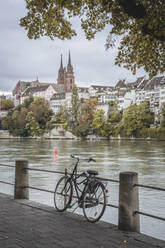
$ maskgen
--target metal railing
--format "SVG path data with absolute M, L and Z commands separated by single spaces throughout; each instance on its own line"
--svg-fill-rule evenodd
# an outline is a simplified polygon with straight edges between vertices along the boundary
M 158 216 L 147 213 L 137 210 L 136 209 L 133 213 L 133 215 L 140 214 L 138 215 L 143 215 L 149 217 L 164 221 L 165 221 L 165 218 L 163 217 Z M 54 171 L 50 170 L 46 170 L 34 168 L 28 168 L 30 167 L 23 169 L 25 170 L 32 171 L 36 171 L 46 173 L 44 172 L 58 174 L 64 175 L 65 173 L 66 172 Z M 149 189 L 161 191 L 165 192 L 165 189 L 160 187 L 157 187 L 146 185 L 136 183 L 132 186 L 135 187 L 147 188 Z M 26 186 L 26 188 L 33 189 L 33 190 L 37 190 L 45 192 L 52 193 L 54 194 L 54 191 L 52 190 L 47 189 L 43 189 L 31 186 Z M 118 180 L 105 178 L 101 177 L 97 177 L 97 179 L 107 182 L 120 183 L 120 181 Z M 0 164 L 0 167 L 8 167 L 14 169 L 15 169 L 15 166 L 4 164 Z M 15 186 L 15 184 L 13 183 L 2 181 L 0 179 L 0 183 L 9 184 L 7 185 Z M 107 206 L 114 208 L 120 209 L 119 208 L 119 206 L 111 204 L 107 204 Z
M 0 180 L 0 183 L 2 183 L 14 186 L 16 184 L 13 183 Z M 3 164 L 0 164 L 1 167 L 7 167 L 15 169 L 15 166 Z

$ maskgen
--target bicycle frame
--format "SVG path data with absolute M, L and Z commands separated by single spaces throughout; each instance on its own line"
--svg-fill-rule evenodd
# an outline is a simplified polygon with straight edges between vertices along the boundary
M 77 195 L 72 197 L 75 198 L 77 198 L 77 201 L 73 203 L 70 207 L 71 209 L 78 201 L 78 206 L 74 209 L 78 208 L 81 203 L 82 200 L 86 189 L 86 186 L 87 188 L 90 180 L 90 176 L 89 178 L 85 172 L 84 172 L 78 175 L 77 174 L 77 168 L 80 161 L 81 160 L 77 157 L 73 157 L 77 159 L 77 161 L 73 170 L 73 171 L 69 177 L 68 180 L 71 181 L 72 184 L 75 190 L 76 194 Z M 80 183 L 79 182 L 79 186 L 81 184 L 84 184 L 84 187 L 82 192 L 80 192 L 81 191 L 77 188 L 79 187 L 77 181 L 78 178 L 82 177 L 83 176 L 86 178 Z M 81 195 L 79 194 L 81 193 Z

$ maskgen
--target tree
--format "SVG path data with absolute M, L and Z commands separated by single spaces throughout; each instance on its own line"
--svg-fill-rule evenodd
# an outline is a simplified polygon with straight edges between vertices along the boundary
M 97 105 L 97 99 L 93 98 L 95 99 L 90 99 L 86 100 L 86 102 L 82 104 L 80 110 L 80 114 L 79 114 L 77 119 L 78 121 L 78 125 L 73 131 L 73 133 L 79 136 L 84 137 L 88 135 L 90 130 L 92 126 L 91 126 L 93 121 Z
M 3 118 L 2 122 L 2 126 L 4 129 L 8 129 L 10 133 L 14 136 L 24 136 L 22 137 L 28 136 L 28 135 L 27 131 L 25 127 L 26 123 L 26 117 L 28 110 L 25 108 L 23 107 L 19 110 L 16 108 L 13 109 L 9 112 L 7 117 Z
M 55 128 L 62 127 L 66 130 L 68 129 L 70 116 L 69 114 L 69 110 L 66 105 L 62 106 L 61 105 L 60 111 L 59 111 L 55 114 L 54 115 L 52 119 L 52 122 L 55 126 Z
M 106 119 L 104 111 L 102 109 L 98 109 L 100 110 L 97 110 L 94 116 L 93 123 L 92 121 L 91 127 L 96 131 L 94 132 L 100 136 L 105 136 L 105 131 Z
M 145 101 L 141 102 L 138 106 L 138 121 L 142 124 L 140 125 L 144 128 L 149 128 L 152 123 L 153 125 L 154 121 L 154 113 L 151 113 L 150 109 L 150 105 L 148 101 Z
M 11 134 L 15 136 L 29 136 L 27 135 L 36 136 L 41 134 L 45 131 L 52 128 L 51 118 L 53 113 L 52 112 L 49 107 L 49 106 L 48 102 L 44 99 L 42 98 L 38 98 L 34 99 L 32 97 L 28 98 L 27 98 L 23 104 L 20 104 L 14 108 L 9 110 L 8 115 L 7 117 L 3 119 L 2 124 L 2 128 L 7 129 L 8 129 Z
M 39 123 L 35 121 L 35 118 L 32 111 L 28 112 L 28 113 L 26 117 L 26 128 L 27 130 L 29 135 L 32 136 L 40 136 L 43 132 L 40 128 L 39 124 L 37 124 Z
M 29 107 L 29 111 L 32 111 L 33 113 L 33 115 L 35 119 L 35 121 L 37 121 L 41 129 L 45 129 L 46 125 L 47 122 L 50 121 L 51 118 L 53 114 L 52 109 L 51 111 L 49 105 L 48 101 L 43 98 L 39 97 L 37 97 L 37 99 L 36 97 L 32 103 L 31 103 Z
M 36 39 L 42 36 L 49 36 L 52 40 L 56 37 L 63 40 L 66 39 L 70 39 L 77 33 L 72 27 L 70 19 L 76 16 L 81 18 L 81 26 L 85 33 L 87 39 L 91 39 L 94 38 L 96 33 L 102 31 L 107 25 L 110 31 L 107 37 L 106 48 L 108 49 L 114 46 L 117 36 L 121 36 L 121 40 L 117 57 L 115 63 L 120 66 L 122 65 L 127 68 L 132 70 L 135 74 L 137 68 L 143 67 L 150 75 L 152 77 L 159 73 L 163 73 L 165 70 L 165 58 L 164 54 L 165 48 L 165 0 L 94 0 L 85 0 L 81 1 L 75 0 L 26 0 L 27 15 L 20 20 L 20 25 L 25 28 L 30 39 Z
M 76 85 L 75 84 L 72 91 L 71 104 L 71 120 L 72 118 L 71 122 L 72 120 L 71 126 L 76 126 L 77 124 L 77 120 L 80 108 L 80 102 L 78 93 L 78 89 Z
M 29 97 L 25 99 L 22 105 L 26 108 L 30 108 L 29 107 L 32 102 L 34 102 L 34 97 L 33 96 L 29 96 Z
M 14 108 L 14 104 L 12 100 L 8 99 L 0 99 L 0 110 L 9 110 L 13 108 Z
M 161 126 L 160 124 L 161 128 L 165 128 L 165 102 L 162 106 L 161 111 Z
M 130 105 L 124 113 L 120 124 L 120 130 L 124 129 L 124 130 L 128 136 L 132 136 L 137 137 L 143 129 L 149 128 L 151 126 L 149 125 L 153 123 L 153 115 L 150 111 L 148 102 L 143 102 L 138 105 L 138 106 L 135 104 Z

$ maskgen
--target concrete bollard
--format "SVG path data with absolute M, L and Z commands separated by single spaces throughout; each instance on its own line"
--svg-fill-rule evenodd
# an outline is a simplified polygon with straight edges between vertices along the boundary
M 14 195 L 14 199 L 29 199 L 29 190 L 28 185 L 29 187 L 29 181 L 28 170 L 25 169 L 28 168 L 28 161 L 26 160 L 18 160 L 16 161 L 15 170 L 15 182 Z
M 134 214 L 135 210 L 139 211 L 139 197 L 138 188 L 133 185 L 138 183 L 138 174 L 134 172 L 122 172 L 121 174 L 120 172 L 120 177 L 119 196 L 119 206 L 118 229 L 125 231 L 129 231 L 140 232 L 140 219 L 138 214 Z

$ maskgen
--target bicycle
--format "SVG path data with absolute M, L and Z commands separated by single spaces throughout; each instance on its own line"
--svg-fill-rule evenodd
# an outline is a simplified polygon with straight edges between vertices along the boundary
M 83 213 L 86 219 L 90 222 L 96 222 L 101 218 L 104 213 L 106 206 L 106 193 L 109 192 L 105 189 L 105 185 L 97 178 L 98 173 L 97 171 L 89 170 L 80 174 L 77 173 L 77 168 L 79 163 L 81 158 L 71 155 L 71 157 L 77 160 L 73 170 L 71 174 L 61 177 L 57 183 L 55 190 L 54 197 L 54 201 L 55 207 L 57 211 L 62 212 L 68 208 L 72 208 L 76 203 L 77 205 L 76 209 L 79 207 L 83 209 Z M 96 162 L 92 157 L 87 159 L 81 159 L 88 162 Z M 73 203 L 73 199 L 77 200 Z

